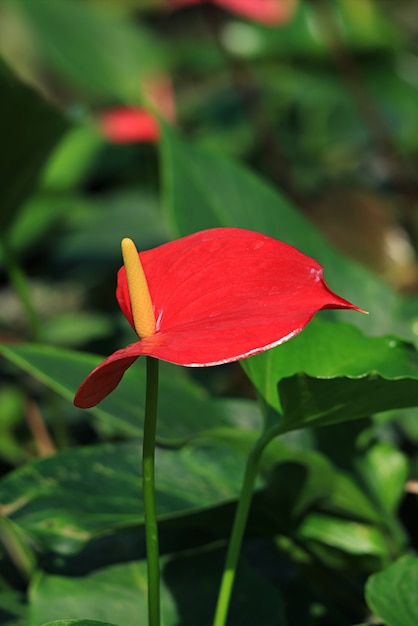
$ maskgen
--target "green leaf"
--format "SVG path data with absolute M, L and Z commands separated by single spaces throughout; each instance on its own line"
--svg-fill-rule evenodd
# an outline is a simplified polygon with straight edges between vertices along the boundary
M 160 52 L 161 44 L 157 47 L 149 33 L 121 16 L 86 3 L 75 3 L 69 0 L 39 0 L 30 3 L 20 0 L 10 0 L 9 7 L 18 9 L 18 15 L 23 17 L 40 50 L 44 63 L 52 69 L 88 94 L 111 98 L 124 102 L 139 103 L 141 81 L 160 65 Z
M 159 402 L 157 432 L 159 441 L 176 445 L 185 441 L 195 435 L 214 428 L 239 423 L 241 413 L 243 423 L 256 424 L 258 419 L 258 411 L 254 402 L 241 400 L 218 400 L 209 398 L 205 391 L 189 379 L 184 369 L 161 363 Z M 103 358 L 99 357 L 43 345 L 24 344 L 20 345 L 0 345 L 0 352 L 5 357 L 71 402 L 80 383 Z M 92 414 L 96 416 L 103 422 L 119 429 L 122 433 L 137 436 L 141 436 L 144 416 L 145 390 L 145 361 L 140 359 L 126 373 L 123 380 L 116 390 L 97 407 L 90 410 Z
M 418 619 L 417 593 L 418 585 L 418 557 L 410 555 L 402 557 L 383 571 L 370 576 L 366 584 L 366 596 L 367 602 L 372 611 L 388 626 L 416 626 Z
M 372 334 L 393 332 L 393 321 L 396 317 L 400 301 L 399 297 L 381 281 L 370 273 L 334 250 L 308 220 L 292 207 L 282 194 L 274 190 L 246 169 L 218 154 L 207 152 L 181 139 L 173 129 L 164 126 L 161 149 L 164 189 L 164 206 L 173 231 L 177 235 L 185 235 L 201 229 L 223 226 L 241 227 L 264 233 L 293 245 L 319 261 L 325 268 L 325 277 L 330 287 L 344 297 L 371 313 L 370 318 L 350 312 L 333 312 L 334 317 L 348 320 Z M 412 333 L 410 326 L 407 332 Z
M 42 626 L 117 626 L 108 622 L 86 619 L 67 619 L 61 620 L 54 620 L 54 621 L 42 624 Z
M 319 507 L 322 511 L 335 515 L 354 518 L 358 520 L 379 524 L 381 521 L 381 511 L 377 509 L 367 493 L 358 485 L 353 476 L 348 473 L 340 471 L 334 466 L 332 470 L 334 476 L 332 492 L 328 498 L 320 503 Z
M 418 353 L 414 346 L 394 336 L 375 338 L 363 336 L 355 327 L 342 323 L 331 323 L 316 318 L 301 333 L 285 344 L 242 362 L 243 367 L 267 405 L 284 416 L 280 426 L 281 433 L 310 425 L 319 426 L 368 416 L 378 412 L 418 405 Z M 275 389 L 278 383 L 278 395 Z
M 21 442 L 17 433 L 19 426 L 22 422 L 23 408 L 23 397 L 21 391 L 14 386 L 3 383 L 0 393 L 0 413 L 1 417 L 0 426 L 0 458 L 6 461 L 11 465 L 17 465 L 22 463 L 27 459 L 27 454 L 22 448 Z
M 280 425 L 280 432 L 285 432 L 309 426 L 322 426 L 360 418 L 376 413 L 395 408 L 418 406 L 418 392 L 417 377 L 398 380 L 389 380 L 377 374 L 372 374 L 359 378 L 341 377 L 330 379 L 313 378 L 304 374 L 299 374 L 279 382 L 279 392 L 284 413 L 284 418 Z
M 282 345 L 245 360 L 241 364 L 257 390 L 267 403 L 278 411 L 282 410 L 276 387 L 278 382 L 285 378 L 302 372 L 312 377 L 329 378 L 343 377 L 360 378 L 372 373 L 381 375 L 384 379 L 418 378 L 418 353 L 412 345 L 394 336 L 372 338 L 364 335 L 351 325 L 343 323 L 331 323 L 317 317 L 298 335 Z
M 409 473 L 409 465 L 407 457 L 399 450 L 387 442 L 380 441 L 371 446 L 368 450 L 363 453 L 357 461 L 357 467 L 361 471 L 363 479 L 367 484 L 369 490 L 388 512 L 395 512 L 400 502 L 404 495 L 404 489 Z
M 110 620 L 121 625 L 147 623 L 146 582 L 146 562 L 141 561 L 114 565 L 94 571 L 87 575 L 67 577 L 40 573 L 30 588 L 31 625 L 35 626 L 57 615 L 88 616 L 92 619 Z M 220 576 L 225 557 L 223 551 L 213 549 L 162 559 L 162 626 L 196 626 L 209 626 L 213 617 Z M 236 626 L 284 626 L 281 598 L 273 586 L 260 578 L 243 559 L 239 568 L 228 624 Z
M 4 626 L 27 626 L 28 622 L 27 615 L 28 612 L 26 598 L 22 592 L 12 591 L 3 591 L 0 592 L 0 623 Z
M 70 618 L 68 625 L 79 624 L 93 625 L 105 623 L 118 624 L 122 625 L 146 623 L 147 608 L 146 593 L 146 563 L 130 563 L 111 566 L 82 577 L 69 577 L 50 575 L 40 572 L 34 579 L 29 590 L 29 598 L 31 621 L 31 626 L 38 626 L 55 619 L 52 624 L 61 624 L 59 617 L 64 615 Z M 86 619 L 79 622 L 82 617 Z
M 3 146 L 7 146 L 0 155 L 1 182 L 0 187 L 0 232 L 4 232 L 16 217 L 17 211 L 22 203 L 35 187 L 39 175 L 52 149 L 69 126 L 57 110 L 44 100 L 30 87 L 19 81 L 0 60 L 0 129 Z
M 143 510 L 140 471 L 141 449 L 137 443 L 125 443 L 72 449 L 48 458 L 28 464 L 4 477 L 0 483 L 1 513 L 6 515 L 43 548 L 67 554 L 76 552 L 94 537 L 110 532 L 143 524 Z M 156 490 L 157 510 L 160 521 L 169 520 L 180 515 L 186 515 L 233 500 L 239 494 L 245 457 L 240 451 L 234 451 L 227 445 L 204 442 L 177 450 L 158 449 L 156 456 L 157 485 Z
M 143 525 L 140 472 L 140 445 L 129 443 L 97 446 L 70 450 L 53 457 L 28 464 L 0 480 L 0 499 L 3 514 L 7 516 L 42 548 L 68 554 L 76 552 L 92 539 Z M 200 524 L 211 532 L 227 533 L 225 515 L 215 523 L 216 531 L 212 527 L 208 509 L 229 503 L 237 498 L 240 490 L 244 465 L 249 451 L 257 438 L 257 434 L 229 429 L 221 429 L 214 435 L 197 441 L 178 450 L 158 449 L 157 454 L 157 506 L 160 522 L 173 522 L 181 516 L 183 525 L 191 514 L 202 513 Z M 267 449 L 261 464 L 261 477 L 254 502 L 253 523 L 258 532 L 275 533 L 279 530 L 292 533 L 296 524 L 313 509 L 329 501 L 340 484 L 337 480 L 340 473 L 322 455 L 309 451 L 292 450 L 276 439 Z M 373 512 L 356 508 L 358 501 L 356 491 L 351 489 L 351 510 L 358 517 L 374 521 Z M 337 513 L 346 512 L 341 505 Z
M 382 533 L 377 527 L 354 521 L 341 519 L 329 516 L 317 514 L 311 514 L 305 519 L 297 530 L 297 536 L 306 541 L 310 541 L 319 542 L 324 544 L 351 554 L 358 555 L 368 554 L 378 556 L 386 556 L 388 548 L 384 537 Z

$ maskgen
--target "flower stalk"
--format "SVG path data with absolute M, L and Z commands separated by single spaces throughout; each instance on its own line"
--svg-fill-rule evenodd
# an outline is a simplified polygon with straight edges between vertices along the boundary
M 158 360 L 151 357 L 146 357 L 146 387 L 145 414 L 143 438 L 142 471 L 143 497 L 148 577 L 148 604 L 149 626 L 160 626 L 160 585 L 159 552 L 158 532 L 155 495 L 155 447 L 157 412 L 158 396 L 158 380 L 159 364 Z
M 142 459 L 142 479 L 148 582 L 148 608 L 149 626 L 160 626 L 160 584 L 158 531 L 155 496 L 155 451 L 156 429 L 158 398 L 158 382 L 159 364 L 157 359 L 146 356 L 146 388 Z M 155 333 L 156 325 L 152 302 L 147 282 L 136 247 L 131 239 L 124 238 L 121 245 L 123 260 L 125 266 L 130 300 L 135 329 L 141 340 Z
M 268 429 L 263 432 L 257 440 L 251 450 L 247 460 L 242 487 L 235 515 L 231 534 L 228 546 L 228 549 L 218 597 L 213 626 L 225 626 L 227 619 L 242 544 L 258 471 L 261 456 L 265 448 L 268 444 L 277 434 L 277 429 Z

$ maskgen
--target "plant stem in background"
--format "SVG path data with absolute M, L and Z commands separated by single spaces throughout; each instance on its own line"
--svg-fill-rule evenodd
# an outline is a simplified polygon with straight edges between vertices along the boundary
M 52 455 L 56 453 L 56 448 L 43 419 L 43 417 L 37 404 L 33 398 L 27 398 L 25 405 L 25 409 L 24 413 L 27 424 L 32 434 L 35 445 L 39 456 L 44 457 Z M 60 424 L 63 420 L 59 420 Z
M 29 544 L 28 540 L 21 528 L 10 519 L 3 512 L 0 516 L 0 544 L 22 577 L 23 580 L 28 581 L 37 569 L 37 562 L 35 552 Z
M 10 283 L 20 301 L 27 323 L 31 340 L 36 341 L 40 339 L 40 325 L 38 316 L 32 302 L 28 279 L 17 261 L 14 254 L 5 240 L 1 237 L 0 242 L 0 248 L 3 255 L 4 262 Z
M 225 626 L 228 614 L 233 587 L 242 543 L 254 489 L 255 482 L 258 472 L 260 458 L 266 446 L 274 437 L 277 434 L 270 429 L 263 432 L 259 438 L 255 443 L 248 457 L 240 496 L 235 516 L 232 530 L 224 569 L 214 618 L 213 626 Z
M 155 443 L 158 395 L 158 360 L 151 357 L 146 357 L 146 389 L 145 412 L 143 439 L 142 473 L 146 544 L 148 576 L 148 604 L 149 626 L 160 626 L 160 581 L 158 533 L 155 496 Z

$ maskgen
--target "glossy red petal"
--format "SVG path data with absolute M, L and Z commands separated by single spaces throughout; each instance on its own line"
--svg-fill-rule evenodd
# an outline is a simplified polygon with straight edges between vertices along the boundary
M 132 355 L 129 350 L 132 346 L 128 346 L 111 355 L 96 367 L 81 384 L 76 393 L 74 400 L 74 404 L 80 408 L 89 408 L 96 405 L 116 388 L 125 372 L 136 360 L 138 355 Z
M 137 108 L 120 107 L 106 111 L 100 116 L 99 123 L 101 131 L 105 138 L 115 143 L 153 142 L 158 140 L 159 136 L 159 128 L 155 119 L 150 113 L 145 110 Z
M 261 234 L 236 228 L 219 228 L 199 232 L 141 253 L 140 257 L 148 283 L 157 323 L 156 333 L 114 353 L 96 368 L 81 385 L 75 397 L 75 405 L 84 408 L 94 406 L 110 393 L 118 384 L 127 368 L 142 354 L 185 366 L 209 366 L 238 360 L 260 352 L 286 341 L 302 330 L 318 310 L 326 308 L 358 308 L 333 293 L 324 282 L 322 268 L 317 262 L 291 246 Z M 117 299 L 129 322 L 133 325 L 125 268 L 118 272 Z
M 293 247 L 264 235 L 247 230 L 232 228 L 218 228 L 199 232 L 139 254 L 147 279 L 157 323 L 157 333 L 148 339 L 140 353 L 187 366 L 206 366 L 237 360 L 283 342 L 301 330 L 318 310 L 325 308 L 357 308 L 332 292 L 324 282 L 320 265 Z M 125 269 L 122 267 L 118 274 L 117 297 L 122 310 L 133 327 Z

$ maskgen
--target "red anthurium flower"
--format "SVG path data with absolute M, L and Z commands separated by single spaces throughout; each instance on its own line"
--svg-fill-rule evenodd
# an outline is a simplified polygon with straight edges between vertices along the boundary
M 288 340 L 301 331 L 319 309 L 344 308 L 360 310 L 331 291 L 324 281 L 322 266 L 293 247 L 262 234 L 237 228 L 216 228 L 196 233 L 138 254 L 133 246 L 135 260 L 147 280 L 132 286 L 131 273 L 124 266 L 119 270 L 116 295 L 120 306 L 129 323 L 135 328 L 135 315 L 134 304 L 141 307 L 149 297 L 149 310 L 144 315 L 145 326 L 142 330 L 136 325 L 140 339 L 108 357 L 82 383 L 75 396 L 75 404 L 83 409 L 94 406 L 110 393 L 119 383 L 124 373 L 140 355 L 146 355 L 185 366 L 210 366 L 238 360 L 261 352 Z
M 276 25 L 287 21 L 292 17 L 297 1 L 298 0 L 173 0 L 174 6 L 178 6 L 196 4 L 207 3 L 211 2 L 224 8 L 245 18 L 269 25 Z

